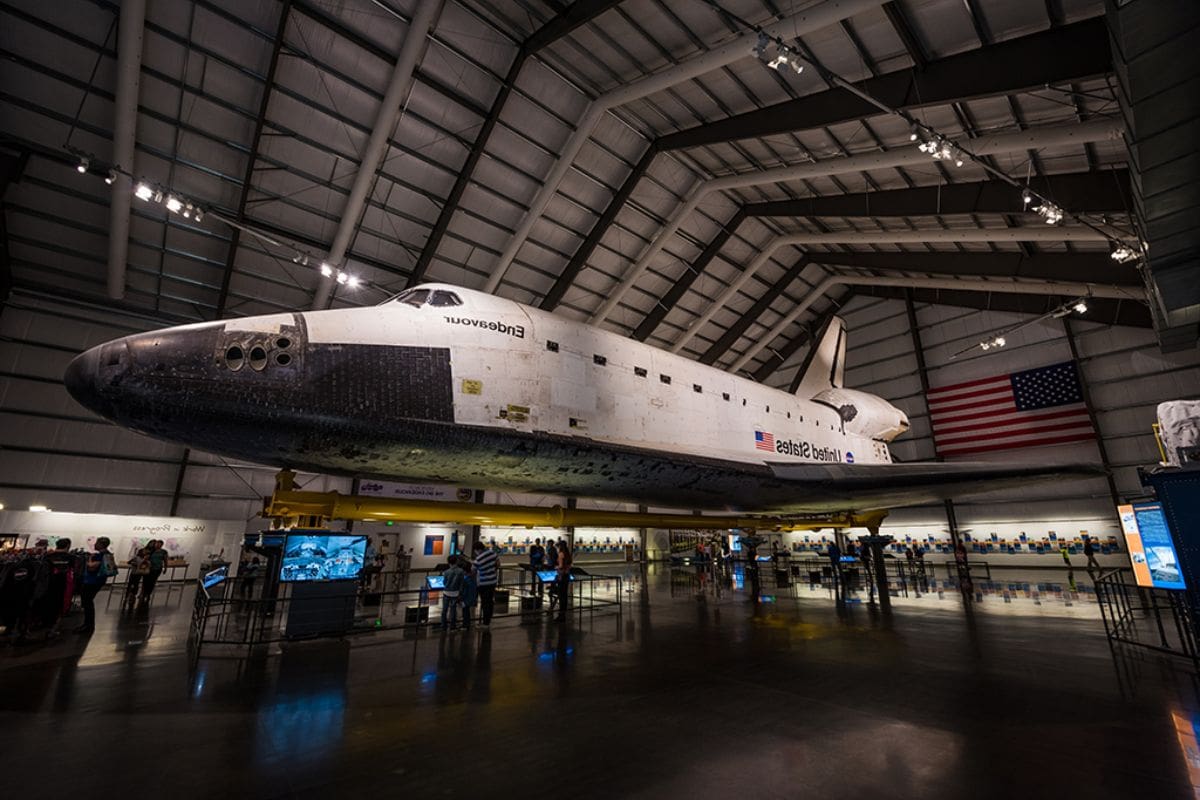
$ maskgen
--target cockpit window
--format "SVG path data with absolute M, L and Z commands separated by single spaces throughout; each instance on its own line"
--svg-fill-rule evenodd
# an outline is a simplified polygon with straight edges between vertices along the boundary
M 434 290 L 428 303 L 433 306 L 445 307 L 450 306 L 458 306 L 462 305 L 461 299 L 453 292 L 438 290 Z
M 425 304 L 430 294 L 430 290 L 424 289 L 409 289 L 396 296 L 395 300 L 415 307 L 419 307 Z

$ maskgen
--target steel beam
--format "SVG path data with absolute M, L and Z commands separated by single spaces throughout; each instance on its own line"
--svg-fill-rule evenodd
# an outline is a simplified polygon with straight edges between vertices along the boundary
M 848 267 L 871 270 L 886 270 L 960 276 L 1021 278 L 1026 279 L 1075 281 L 1096 281 L 1120 286 L 1139 287 L 1144 284 L 1134 267 L 1115 263 L 1106 252 L 1043 252 L 1027 257 L 1017 252 L 975 252 L 969 253 L 947 252 L 846 252 L 810 254 L 814 262 L 828 266 Z
M 378 108 L 368 141 L 363 149 L 358 167 L 328 254 L 328 262 L 333 268 L 340 269 L 360 226 L 360 220 L 368 202 L 368 196 L 375 184 L 377 173 L 390 144 L 391 135 L 397 124 L 414 82 L 416 67 L 427 47 L 427 38 L 441 12 L 444 0 L 428 0 L 419 6 L 405 33 L 405 38 L 395 62 L 386 92 Z M 329 305 L 337 285 L 333 276 L 323 272 L 317 276 L 312 310 L 321 310 Z
M 683 272 L 668 291 L 659 301 L 633 333 L 633 338 L 639 341 L 645 341 L 674 307 L 738 228 L 745 217 L 745 211 L 740 208 L 711 241 L 693 263 L 686 265 Z
M 1007 213 L 1021 213 L 1028 210 L 1022 202 L 1020 192 L 1000 179 L 969 183 L 943 184 L 901 189 L 804 198 L 747 204 L 743 208 L 746 217 L 777 216 L 811 216 L 864 217 Z M 1130 205 L 1129 173 L 1126 169 L 1112 171 L 1073 173 L 1032 179 L 1029 184 L 1032 189 L 1050 198 L 1061 207 L 1088 213 L 1124 213 Z
M 414 266 L 406 285 L 412 286 L 422 281 L 446 233 L 463 195 L 484 152 L 527 59 L 539 51 L 618 4 L 621 0 L 582 0 L 568 7 L 564 12 L 548 22 L 532 34 L 520 47 L 486 116 L 452 188 L 441 208 L 439 215 Z
M 1019 193 L 1003 181 L 984 181 L 973 183 L 940 185 L 902 189 L 755 203 L 745 205 L 680 276 L 673 287 L 659 302 L 633 334 L 635 339 L 645 341 L 716 255 L 741 222 L 750 217 L 785 216 L 819 217 L 824 216 L 853 217 L 909 216 L 1024 212 Z M 1124 169 L 1108 173 L 1076 173 L 1031 181 L 1032 188 L 1054 199 L 1060 206 L 1088 212 L 1121 212 L 1129 206 L 1129 175 Z M 1090 265 L 1108 271 L 1112 265 L 1093 258 Z
M 1112 72 L 1112 63 L 1107 29 L 1102 16 L 976 49 L 928 63 L 923 71 L 900 70 L 862 81 L 861 89 L 892 108 L 909 109 L 1030 90 L 1049 84 L 1090 78 Z M 844 89 L 836 88 L 659 137 L 660 150 L 668 151 L 842 123 L 879 114 L 879 109 Z
M 1070 317 L 1062 317 L 1063 328 L 1072 358 L 1076 363 L 1082 396 L 1090 421 L 1096 436 L 1096 442 L 1102 466 L 1106 469 L 1107 483 L 1114 509 L 1122 503 L 1112 470 L 1112 463 L 1109 457 L 1090 392 L 1088 383 L 1085 376 Z
M 598 245 L 601 238 L 615 220 L 618 214 L 627 202 L 637 184 L 646 173 L 658 153 L 657 145 L 653 141 L 617 191 L 613 196 L 605 210 L 595 223 L 558 278 L 551 290 L 538 306 L 543 310 L 552 311 L 556 308 Z
M 246 209 L 268 109 L 291 7 L 291 0 L 283 0 L 271 55 L 264 83 L 241 185 L 235 217 L 239 223 L 245 223 Z M 227 307 L 236 257 L 240 244 L 241 228 L 234 228 L 232 234 L 226 259 L 214 319 L 220 319 Z
M 1080 282 L 1065 282 L 940 278 L 890 277 L 836 274 L 824 278 L 805 298 L 778 321 L 767 333 L 746 349 L 730 368 L 733 373 L 741 370 L 764 348 L 768 346 L 835 285 L 878 287 L 919 288 L 951 292 L 981 292 L 1045 297 L 1050 296 L 1081 297 L 1102 298 L 1146 303 L 1145 289 Z
M 571 135 L 562 146 L 558 155 L 501 255 L 483 290 L 495 293 L 537 221 L 543 214 L 594 128 L 610 110 L 653 95 L 753 55 L 758 36 L 752 31 L 748 31 L 722 45 L 687 58 L 668 68 L 607 91 L 588 104 Z M 802 11 L 762 27 L 768 35 L 796 37 L 819 30 L 858 13 L 865 13 L 881 5 L 884 0 L 825 0 Z
M 988 294 L 973 290 L 956 290 L 913 288 L 913 296 L 917 302 L 938 305 L 984 310 L 1040 315 L 1057 305 L 1058 300 L 1048 297 L 1006 294 Z M 1087 300 L 1088 310 L 1086 317 L 1090 321 L 1110 325 L 1118 325 L 1148 329 L 1152 327 L 1149 309 L 1144 303 L 1095 297 Z M 860 286 L 855 287 L 855 294 L 876 297 L 898 299 L 904 299 L 904 288 L 892 286 Z
M 753 322 L 760 318 L 777 298 L 783 294 L 800 275 L 809 263 L 807 256 L 801 256 L 788 271 L 765 292 L 760 295 L 752 307 L 744 314 L 715 342 L 698 359 L 701 364 L 712 365 L 740 338 Z
M 671 217 L 665 222 L 655 237 L 642 251 L 637 260 L 626 272 L 617 288 L 610 293 L 588 320 L 594 325 L 602 322 L 640 278 L 663 247 L 679 230 L 684 222 L 709 195 L 727 190 L 813 178 L 864 172 L 880 169 L 929 164 L 929 157 L 912 146 L 899 146 L 889 150 L 868 152 L 814 162 L 730 175 L 700 182 L 691 188 Z M 972 141 L 972 149 L 977 157 L 1029 149 L 1116 139 L 1122 135 L 1123 126 L 1119 121 L 1105 120 L 1097 123 L 1050 126 L 1014 133 L 999 134 Z M 936 231 L 931 234 L 932 241 L 948 232 Z
M 124 297 L 133 184 L 131 176 L 135 169 L 134 159 L 146 4 L 145 0 L 129 0 L 121 4 L 118 29 L 118 48 L 115 97 L 113 115 L 112 162 L 120 169 L 111 187 L 107 283 L 107 294 L 110 299 L 118 300 Z

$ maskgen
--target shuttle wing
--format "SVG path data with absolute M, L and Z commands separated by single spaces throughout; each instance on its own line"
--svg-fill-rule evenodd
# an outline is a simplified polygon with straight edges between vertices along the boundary
M 1033 480 L 1060 477 L 1100 477 L 1106 474 L 1102 466 L 1091 464 L 1012 464 L 979 462 L 943 463 L 939 462 L 878 464 L 806 464 L 767 462 L 774 476 L 789 483 L 793 483 L 807 495 L 815 492 L 830 500 L 843 499 L 847 506 L 862 510 L 911 505 L 957 498 L 1029 483 Z

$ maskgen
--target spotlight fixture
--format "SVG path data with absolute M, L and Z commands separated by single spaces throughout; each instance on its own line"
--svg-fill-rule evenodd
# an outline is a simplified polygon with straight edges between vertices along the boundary
M 769 62 L 767 66 L 773 69 L 778 70 L 780 66 L 788 63 L 788 59 L 787 56 L 780 53 L 771 61 Z
M 179 213 L 183 207 L 183 202 L 178 198 L 173 195 L 169 195 L 166 200 L 166 206 L 169 212 Z
M 353 288 L 357 288 L 360 284 L 360 279 L 355 276 L 349 276 L 346 282 L 349 287 Z
M 134 193 L 137 198 L 144 201 L 148 201 L 154 196 L 154 190 L 147 184 L 143 182 L 139 182 L 135 189 Z
M 1082 300 L 1078 300 L 1073 306 L 1073 310 L 1079 314 L 1083 314 L 1087 312 L 1088 308 L 1087 304 Z
M 163 192 L 160 190 L 156 190 L 153 198 L 156 203 L 162 203 L 164 199 Z
M 1033 201 L 1033 197 L 1031 192 L 1027 189 L 1025 189 L 1022 194 L 1022 199 L 1023 205 L 1027 208 Z
M 349 278 L 348 274 L 344 272 L 339 270 L 336 276 L 336 280 L 338 284 L 344 285 L 348 282 Z
M 47 512 L 51 509 L 44 505 L 37 504 L 29 506 L 29 512 Z
M 962 165 L 962 153 L 948 141 L 937 134 L 931 134 L 929 138 L 917 145 L 920 151 L 929 154 L 934 160 L 955 160 L 958 166 Z
M 198 222 L 202 221 L 203 217 L 203 211 L 197 206 L 194 212 L 194 221 Z
M 116 171 L 110 169 L 107 174 L 105 178 L 105 184 L 111 185 L 115 182 L 117 175 Z
M 1006 346 L 1006 339 L 1002 336 L 997 336 L 992 339 L 984 342 L 981 342 L 979 346 L 982 350 L 987 351 L 994 348 L 1001 348 Z
M 1064 215 L 1062 209 L 1051 203 L 1046 202 L 1034 208 L 1034 209 L 1047 225 L 1055 225 L 1062 221 Z
M 1129 263 L 1137 258 L 1137 253 L 1131 248 L 1123 244 L 1119 244 L 1110 252 L 1110 257 L 1115 261 L 1122 264 Z
M 334 273 L 333 269 L 328 263 L 322 262 L 320 266 L 320 272 L 323 277 L 332 277 Z
M 76 168 L 80 174 L 86 174 L 89 168 L 90 164 L 90 160 L 85 157 L 81 157 L 78 164 Z
M 182 212 L 182 216 L 185 218 L 190 218 L 194 207 L 192 203 L 188 202 L 185 206 Z

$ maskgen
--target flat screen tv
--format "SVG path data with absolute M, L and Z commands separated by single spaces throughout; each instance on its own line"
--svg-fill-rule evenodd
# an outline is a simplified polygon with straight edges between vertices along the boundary
M 206 573 L 203 577 L 203 588 L 210 589 L 220 584 L 228 578 L 228 565 L 223 565 Z
M 552 570 L 546 570 L 538 571 L 537 574 L 538 578 L 543 582 L 555 582 L 558 578 L 558 574 L 556 570 L 550 569 Z M 571 575 L 569 579 L 573 581 L 577 578 L 573 575 Z
M 350 580 L 358 579 L 364 565 L 366 545 L 366 536 L 323 533 L 288 534 L 285 543 L 279 580 L 286 582 L 304 582 Z
M 441 590 L 445 588 L 444 583 L 444 575 L 431 575 L 426 578 L 428 588 L 437 590 Z

